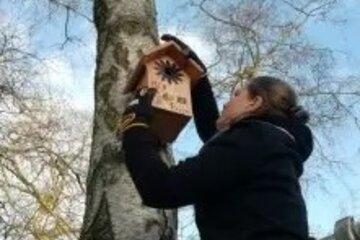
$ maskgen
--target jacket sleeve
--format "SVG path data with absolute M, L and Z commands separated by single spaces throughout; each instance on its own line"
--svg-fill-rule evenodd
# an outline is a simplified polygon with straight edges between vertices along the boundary
M 158 139 L 148 129 L 138 128 L 132 128 L 126 131 L 123 140 L 123 144 L 126 164 L 137 189 L 145 205 L 157 208 L 175 208 L 194 203 L 199 201 L 211 199 L 221 196 L 221 192 L 229 190 L 242 179 L 246 178 L 252 170 L 253 166 L 245 161 L 240 161 L 238 153 L 240 148 L 225 144 L 210 146 L 205 149 L 195 156 L 187 158 L 176 165 L 170 167 L 165 164 L 160 157 Z
M 216 121 L 219 116 L 219 112 L 211 86 L 208 78 L 206 77 L 200 80 L 197 86 L 193 89 L 191 94 L 192 98 L 192 105 L 194 116 L 194 120 L 197 131 L 199 136 L 204 143 L 211 138 L 217 131 L 216 126 Z

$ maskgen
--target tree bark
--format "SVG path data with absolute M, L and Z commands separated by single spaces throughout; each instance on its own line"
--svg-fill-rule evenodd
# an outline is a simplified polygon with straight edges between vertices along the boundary
M 124 160 L 124 156 L 121 146 L 115 135 L 117 122 L 127 103 L 132 96 L 121 94 L 129 79 L 131 74 L 144 51 L 154 46 L 158 41 L 154 0 L 94 0 L 94 19 L 98 35 L 95 80 L 95 108 L 93 124 L 93 131 L 90 161 L 87 179 L 87 186 L 86 207 L 80 240 L 113 240 L 176 239 L 177 217 L 177 210 L 165 210 L 149 208 L 143 205 L 136 189 L 128 173 Z M 168 147 L 160 152 L 164 160 L 171 164 L 173 160 L 170 148 Z

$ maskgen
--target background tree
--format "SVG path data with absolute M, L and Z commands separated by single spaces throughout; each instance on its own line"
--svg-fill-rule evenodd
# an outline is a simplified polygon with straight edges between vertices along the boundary
M 26 103 L 31 107 L 15 119 L 7 123 L 0 135 L 2 140 L 1 148 L 0 177 L 0 198 L 3 204 L 1 215 L 6 226 L 6 234 L 9 239 L 76 239 L 79 234 L 82 218 L 83 201 L 79 201 L 85 193 L 85 186 L 84 182 L 86 162 L 88 158 L 89 140 L 89 131 L 78 132 L 77 130 L 87 125 L 87 116 L 73 116 L 81 114 L 65 109 L 60 109 L 61 105 L 41 102 Z M 57 111 L 53 112 L 55 107 Z M 83 121 L 79 121 L 83 117 Z
M 334 17 L 332 13 L 342 6 L 342 1 L 326 0 L 303 0 L 299 1 L 285 0 L 256 0 L 228 1 L 206 0 L 186 0 L 179 5 L 177 13 L 182 24 L 178 33 L 182 34 L 182 29 L 191 29 L 199 38 L 204 39 L 213 52 L 212 59 L 206 59 L 210 69 L 212 82 L 216 90 L 218 99 L 220 103 L 225 101 L 235 84 L 250 77 L 264 74 L 276 76 L 289 82 L 299 93 L 301 102 L 311 113 L 311 125 L 316 131 L 316 144 L 315 151 L 316 161 L 308 170 L 303 182 L 321 182 L 321 176 L 325 171 L 329 172 L 339 167 L 346 167 L 343 163 L 328 156 L 324 151 L 325 145 L 324 139 L 331 141 L 331 133 L 334 126 L 348 119 L 360 131 L 360 123 L 358 118 L 359 110 L 356 105 L 360 100 L 360 77 L 355 71 L 345 74 L 336 70 L 338 61 L 346 55 L 346 53 L 317 44 L 309 40 L 307 33 L 309 23 L 320 22 L 345 26 L 345 18 Z M 185 22 L 184 18 L 193 20 Z M 183 32 L 185 37 L 188 32 Z
M 0 140 L 0 239 L 76 239 L 81 228 L 83 202 L 79 201 L 85 193 L 84 181 L 86 172 L 83 170 L 87 165 L 90 136 L 90 131 L 76 131 L 88 124 L 88 114 L 76 111 L 68 106 L 66 100 L 59 98 L 59 93 L 52 87 L 40 80 L 37 66 L 43 66 L 42 60 L 37 57 L 35 53 L 29 51 L 27 31 L 19 29 L 19 27 L 13 24 L 0 26 L 0 71 L 2 77 L 0 81 Z

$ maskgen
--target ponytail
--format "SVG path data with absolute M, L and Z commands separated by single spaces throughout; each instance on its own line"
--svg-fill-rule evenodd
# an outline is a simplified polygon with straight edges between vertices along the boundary
M 262 114 L 279 115 L 290 119 L 295 120 L 304 124 L 310 120 L 310 114 L 302 106 L 298 105 L 298 99 L 297 95 L 292 87 L 287 83 L 277 78 L 272 77 L 268 76 L 261 76 L 252 78 L 246 81 L 246 86 L 251 96 L 251 97 L 260 96 L 262 97 L 264 101 L 263 105 L 260 109 L 258 114 Z

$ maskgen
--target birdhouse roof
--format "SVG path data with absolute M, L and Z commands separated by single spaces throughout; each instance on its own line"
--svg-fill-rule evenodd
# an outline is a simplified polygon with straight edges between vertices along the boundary
M 203 72 L 202 68 L 192 59 L 187 57 L 186 53 L 183 51 L 179 45 L 172 41 L 168 41 L 153 48 L 142 56 L 128 84 L 125 88 L 124 92 L 132 91 L 136 88 L 137 84 L 140 79 L 141 75 L 145 72 L 146 68 L 146 64 L 166 56 L 172 58 L 187 75 L 192 79 L 191 83 L 192 89 L 196 85 Z

